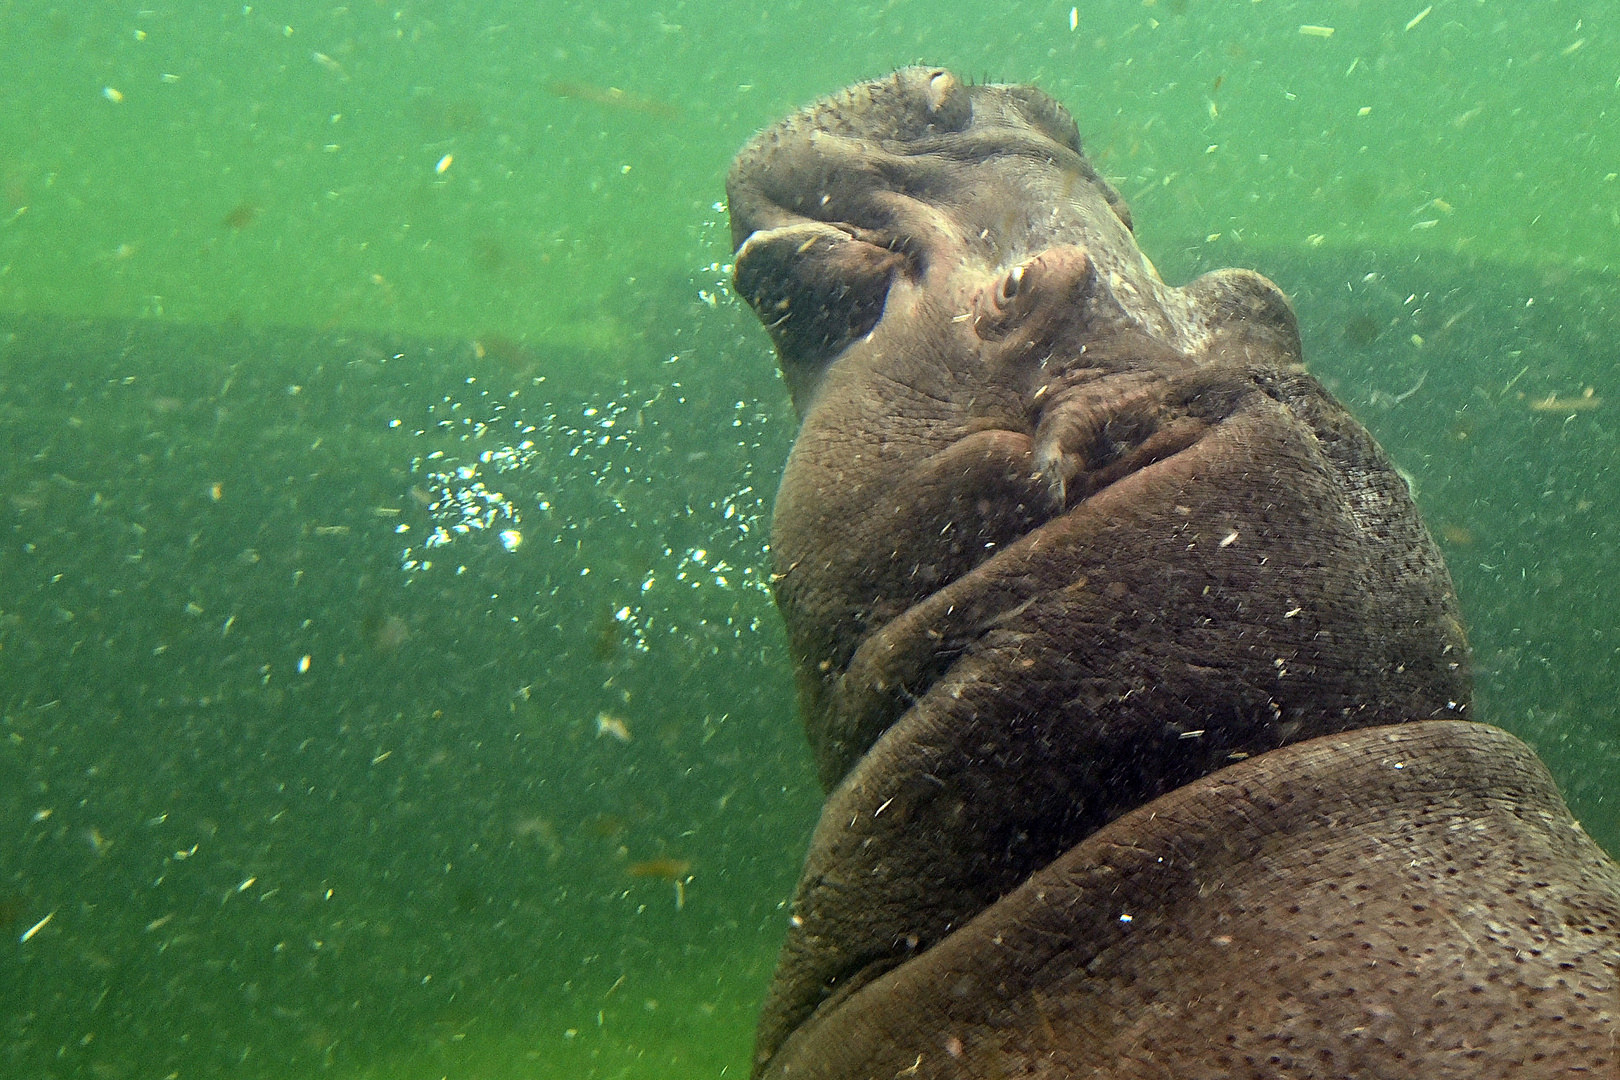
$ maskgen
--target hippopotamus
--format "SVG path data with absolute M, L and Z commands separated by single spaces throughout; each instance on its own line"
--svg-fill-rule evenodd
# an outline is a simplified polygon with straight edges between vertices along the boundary
M 1086 159 L 1074 118 L 1054 99 L 1028 85 L 969 85 L 945 69 L 912 67 L 819 100 L 758 135 L 739 154 L 727 180 L 737 290 L 769 330 L 800 423 L 775 503 L 770 553 L 808 737 L 828 797 L 812 838 L 758 1030 L 753 1074 L 763 1077 L 1441 1077 L 1617 1075 L 1620 1063 L 1620 868 L 1580 829 L 1536 754 L 1510 734 L 1472 718 L 1468 641 L 1448 571 L 1395 467 L 1367 431 L 1307 372 L 1290 299 L 1258 272 L 1226 268 L 1171 288 L 1137 245 L 1127 204 Z

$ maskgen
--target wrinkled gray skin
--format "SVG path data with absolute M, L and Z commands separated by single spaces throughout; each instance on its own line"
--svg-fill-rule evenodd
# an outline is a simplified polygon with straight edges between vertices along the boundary
M 1263 276 L 1231 269 L 1168 288 L 1135 244 L 1125 204 L 1088 164 L 1068 112 L 1032 87 L 966 86 L 945 70 L 911 68 L 820 101 L 761 134 L 740 153 L 728 182 L 738 288 L 770 330 L 802 424 L 778 496 L 771 548 L 809 736 L 829 795 L 794 902 L 787 944 L 760 1024 L 755 1074 L 840 1077 L 1052 1075 L 1181 1076 L 1484 1075 L 1504 1061 L 1611 1063 L 1620 875 L 1575 825 L 1533 754 L 1506 734 L 1468 722 L 1467 648 L 1448 575 L 1402 483 L 1374 441 L 1303 369 L 1288 299 Z

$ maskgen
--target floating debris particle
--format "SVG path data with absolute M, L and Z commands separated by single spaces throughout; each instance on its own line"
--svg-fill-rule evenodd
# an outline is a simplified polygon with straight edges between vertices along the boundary
M 1405 31 L 1410 31 L 1420 24 L 1433 10 L 1433 6 L 1431 4 L 1415 15 L 1405 26 Z
M 546 851 L 548 865 L 555 865 L 560 859 L 564 851 L 561 841 L 552 823 L 543 817 L 534 817 L 518 821 L 513 826 L 513 833 L 519 837 L 530 837 L 537 841 Z
M 1302 24 L 1299 28 L 1299 33 L 1304 36 L 1308 36 L 1322 38 L 1329 38 L 1333 36 L 1335 32 L 1335 28 L 1326 26 L 1309 24 Z
M 374 615 L 367 618 L 362 624 L 367 642 L 372 648 L 381 653 L 393 653 L 408 641 L 411 635 L 411 630 L 405 619 L 396 614 Z
M 547 88 L 552 95 L 673 120 L 680 112 L 674 105 L 645 96 L 625 91 L 616 87 L 601 87 L 579 82 L 563 80 L 551 82 Z
M 623 743 L 628 743 L 632 738 L 631 732 L 623 719 L 601 711 L 596 720 L 598 737 L 608 735 Z
M 121 104 L 125 99 L 124 93 L 110 86 L 103 86 L 102 95 L 109 101 L 115 104 Z
M 605 839 L 613 839 L 617 837 L 629 828 L 630 822 L 618 815 L 607 813 L 598 813 L 586 821 L 585 825 L 588 830 L 598 837 Z
M 311 54 L 314 61 L 329 73 L 343 79 L 347 79 L 347 74 L 341 63 L 323 52 L 316 51 Z
M 230 210 L 222 219 L 221 223 L 234 231 L 240 231 L 250 226 L 258 217 L 260 210 L 256 204 L 248 200 L 243 200 Z
M 436 174 L 443 175 L 450 168 L 454 161 L 453 155 L 447 153 L 438 161 L 435 167 Z
M 1529 406 L 1532 411 L 1540 413 L 1561 414 L 1593 411 L 1602 406 L 1603 399 L 1595 394 L 1594 388 L 1587 386 L 1579 397 L 1559 397 L 1555 394 L 1549 394 L 1546 398 L 1532 401 Z
M 693 865 L 690 860 L 667 856 L 663 856 L 658 858 L 632 863 L 625 868 L 628 875 L 635 878 L 659 879 L 673 882 L 685 878 Z
M 56 911 L 54 910 L 34 924 L 21 935 L 19 939 L 19 943 L 26 943 L 48 924 L 49 924 L 54 917 Z

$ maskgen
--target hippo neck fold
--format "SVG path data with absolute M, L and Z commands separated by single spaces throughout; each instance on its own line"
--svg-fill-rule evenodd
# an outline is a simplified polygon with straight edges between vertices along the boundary
M 1608 936 L 1620 916 L 1620 872 L 1573 820 L 1544 767 L 1521 741 L 1486 725 L 1443 721 L 1357 731 L 1298 744 L 1203 777 L 1114 822 L 1036 873 L 933 950 L 832 1000 L 785 1042 L 765 1075 L 830 1080 L 872 1076 L 1207 1076 L 1214 1056 L 1288 1064 L 1297 1076 L 1345 1075 L 1345 1060 L 1386 1047 L 1396 1068 L 1375 1075 L 1470 1077 L 1514 1075 L 1528 1051 L 1524 1033 L 1542 1017 L 1550 1030 L 1532 1036 L 1538 1075 L 1574 1074 L 1612 1062 L 1614 963 Z M 1298 966 L 1280 968 L 1277 955 L 1299 957 Z M 1513 1017 L 1510 1033 L 1492 1021 Z

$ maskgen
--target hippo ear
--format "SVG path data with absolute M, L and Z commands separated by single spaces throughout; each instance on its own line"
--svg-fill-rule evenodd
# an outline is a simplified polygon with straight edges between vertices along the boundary
M 1240 348 L 1250 355 L 1259 354 L 1279 364 L 1296 364 L 1301 361 L 1302 349 L 1296 317 L 1287 296 L 1273 282 L 1256 272 L 1240 269 L 1223 269 L 1203 275 L 1186 286 L 1184 292 L 1199 311 L 1217 349 Z
M 796 406 L 802 416 L 826 366 L 854 340 L 869 332 L 881 316 L 893 273 L 905 262 L 904 256 L 831 225 L 807 221 L 751 233 L 738 250 L 735 267 L 736 290 L 752 306 L 772 336 Z

